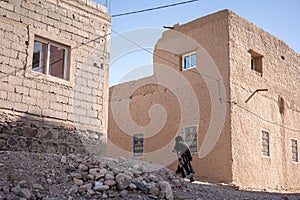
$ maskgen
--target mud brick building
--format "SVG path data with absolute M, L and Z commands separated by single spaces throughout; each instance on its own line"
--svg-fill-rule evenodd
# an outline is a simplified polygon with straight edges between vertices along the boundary
M 110 89 L 109 120 L 108 139 L 109 153 L 114 156 L 132 157 L 159 163 L 167 165 L 175 171 L 177 164 L 176 157 L 172 151 L 176 136 L 181 135 L 190 146 L 193 153 L 193 164 L 198 179 L 229 183 L 248 188 L 295 192 L 300 192 L 300 166 L 299 161 L 300 121 L 300 86 L 299 69 L 300 56 L 279 39 L 261 29 L 229 10 L 224 10 L 181 25 L 177 24 L 170 30 L 165 31 L 156 45 L 153 58 L 154 68 L 154 75 L 146 78 L 117 85 Z
M 109 45 L 111 18 L 106 12 L 106 7 L 90 0 L 0 0 L 0 149 L 21 150 L 27 150 L 37 152 L 45 152 L 68 153 L 72 152 L 87 153 L 104 153 L 107 131 L 107 121 Z

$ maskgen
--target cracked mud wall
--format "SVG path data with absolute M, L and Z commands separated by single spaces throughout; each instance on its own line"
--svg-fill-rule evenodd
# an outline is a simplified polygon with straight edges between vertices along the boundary
M 298 172 L 300 168 L 299 162 L 292 162 L 292 158 L 291 139 L 297 139 L 299 144 L 300 110 L 300 102 L 299 100 L 300 88 L 299 68 L 300 56 L 281 40 L 268 33 L 242 18 L 231 12 L 229 19 L 230 21 L 230 27 L 229 31 L 230 35 L 230 79 L 231 101 L 238 104 L 231 104 L 232 116 L 231 123 L 233 152 L 233 174 L 235 183 L 251 188 L 257 188 L 269 190 L 277 190 L 300 191 L 300 177 Z M 252 50 L 262 55 L 262 74 L 250 68 L 251 55 L 248 50 Z M 266 157 L 262 156 L 262 130 L 269 130 L 270 138 L 270 157 Z M 245 104 L 246 99 L 257 89 L 268 89 L 268 91 L 262 91 L 257 93 Z

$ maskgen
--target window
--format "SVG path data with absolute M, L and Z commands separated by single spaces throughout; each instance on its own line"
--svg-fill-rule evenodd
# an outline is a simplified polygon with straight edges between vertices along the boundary
M 141 157 L 143 156 L 144 146 L 144 139 L 143 134 L 135 134 L 133 137 L 133 157 Z
M 251 69 L 254 70 L 255 70 L 255 58 L 251 56 Z
M 52 42 L 42 39 L 35 39 L 34 44 L 33 56 L 32 63 L 32 71 L 42 73 L 48 75 L 67 80 L 68 68 L 68 47 Z
M 298 162 L 298 151 L 297 140 L 293 139 L 291 139 L 292 151 L 292 161 L 294 162 Z
M 249 52 L 251 55 L 251 60 L 250 65 L 251 69 L 255 71 L 260 75 L 262 76 L 263 69 L 262 68 L 262 60 L 263 56 L 260 54 L 252 50 L 249 50 Z
M 268 157 L 270 157 L 270 136 L 268 131 L 262 130 L 262 155 Z
M 184 130 L 184 139 L 188 146 L 189 146 L 191 153 L 195 153 L 198 152 L 198 127 L 196 126 L 192 126 L 190 127 L 185 127 Z
M 196 67 L 196 53 L 191 53 L 189 54 L 183 55 L 182 58 L 182 66 L 183 70 L 189 69 L 195 67 Z

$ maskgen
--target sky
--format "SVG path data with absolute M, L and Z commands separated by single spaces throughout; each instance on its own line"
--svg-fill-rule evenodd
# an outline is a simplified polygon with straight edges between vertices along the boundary
M 112 18 L 112 37 L 111 54 L 113 54 L 113 59 L 111 56 L 110 75 L 110 86 L 129 80 L 140 78 L 151 74 L 152 55 L 148 52 L 154 49 L 149 43 L 154 43 L 160 37 L 159 30 L 163 31 L 163 25 L 172 26 L 178 23 L 183 24 L 206 15 L 225 9 L 229 9 L 266 31 L 279 38 L 285 42 L 298 53 L 300 53 L 300 0 L 253 0 L 249 1 L 243 0 L 200 0 L 195 2 L 153 11 L 124 16 L 116 17 Z M 111 0 L 110 5 L 108 9 L 111 15 L 129 12 L 181 2 L 185 0 Z M 122 37 L 117 35 L 116 32 L 121 34 L 138 45 L 134 48 L 127 44 L 129 51 L 119 52 L 122 44 Z M 141 73 L 138 69 L 135 74 L 131 71 L 141 66 L 143 66 L 150 70 L 143 70 L 145 74 Z M 144 34 L 142 30 L 148 30 L 148 34 L 141 36 L 138 34 Z M 94 0 L 104 4 L 106 0 Z M 132 77 L 125 75 L 134 74 Z M 138 46 L 145 48 L 141 50 Z M 140 74 L 139 78 L 135 75 Z

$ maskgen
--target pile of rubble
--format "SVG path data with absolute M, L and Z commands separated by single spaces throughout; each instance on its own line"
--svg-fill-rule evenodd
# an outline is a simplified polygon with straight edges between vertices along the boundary
M 162 166 L 144 162 L 137 160 L 126 160 L 122 158 L 103 158 L 92 156 L 85 156 L 73 154 L 67 156 L 63 156 L 55 154 L 42 154 L 22 152 L 6 152 L 0 152 L 0 173 L 5 175 L 0 177 L 0 200 L 7 199 L 105 199 L 109 198 L 120 199 L 174 199 L 173 190 L 182 187 L 184 181 L 169 170 Z

